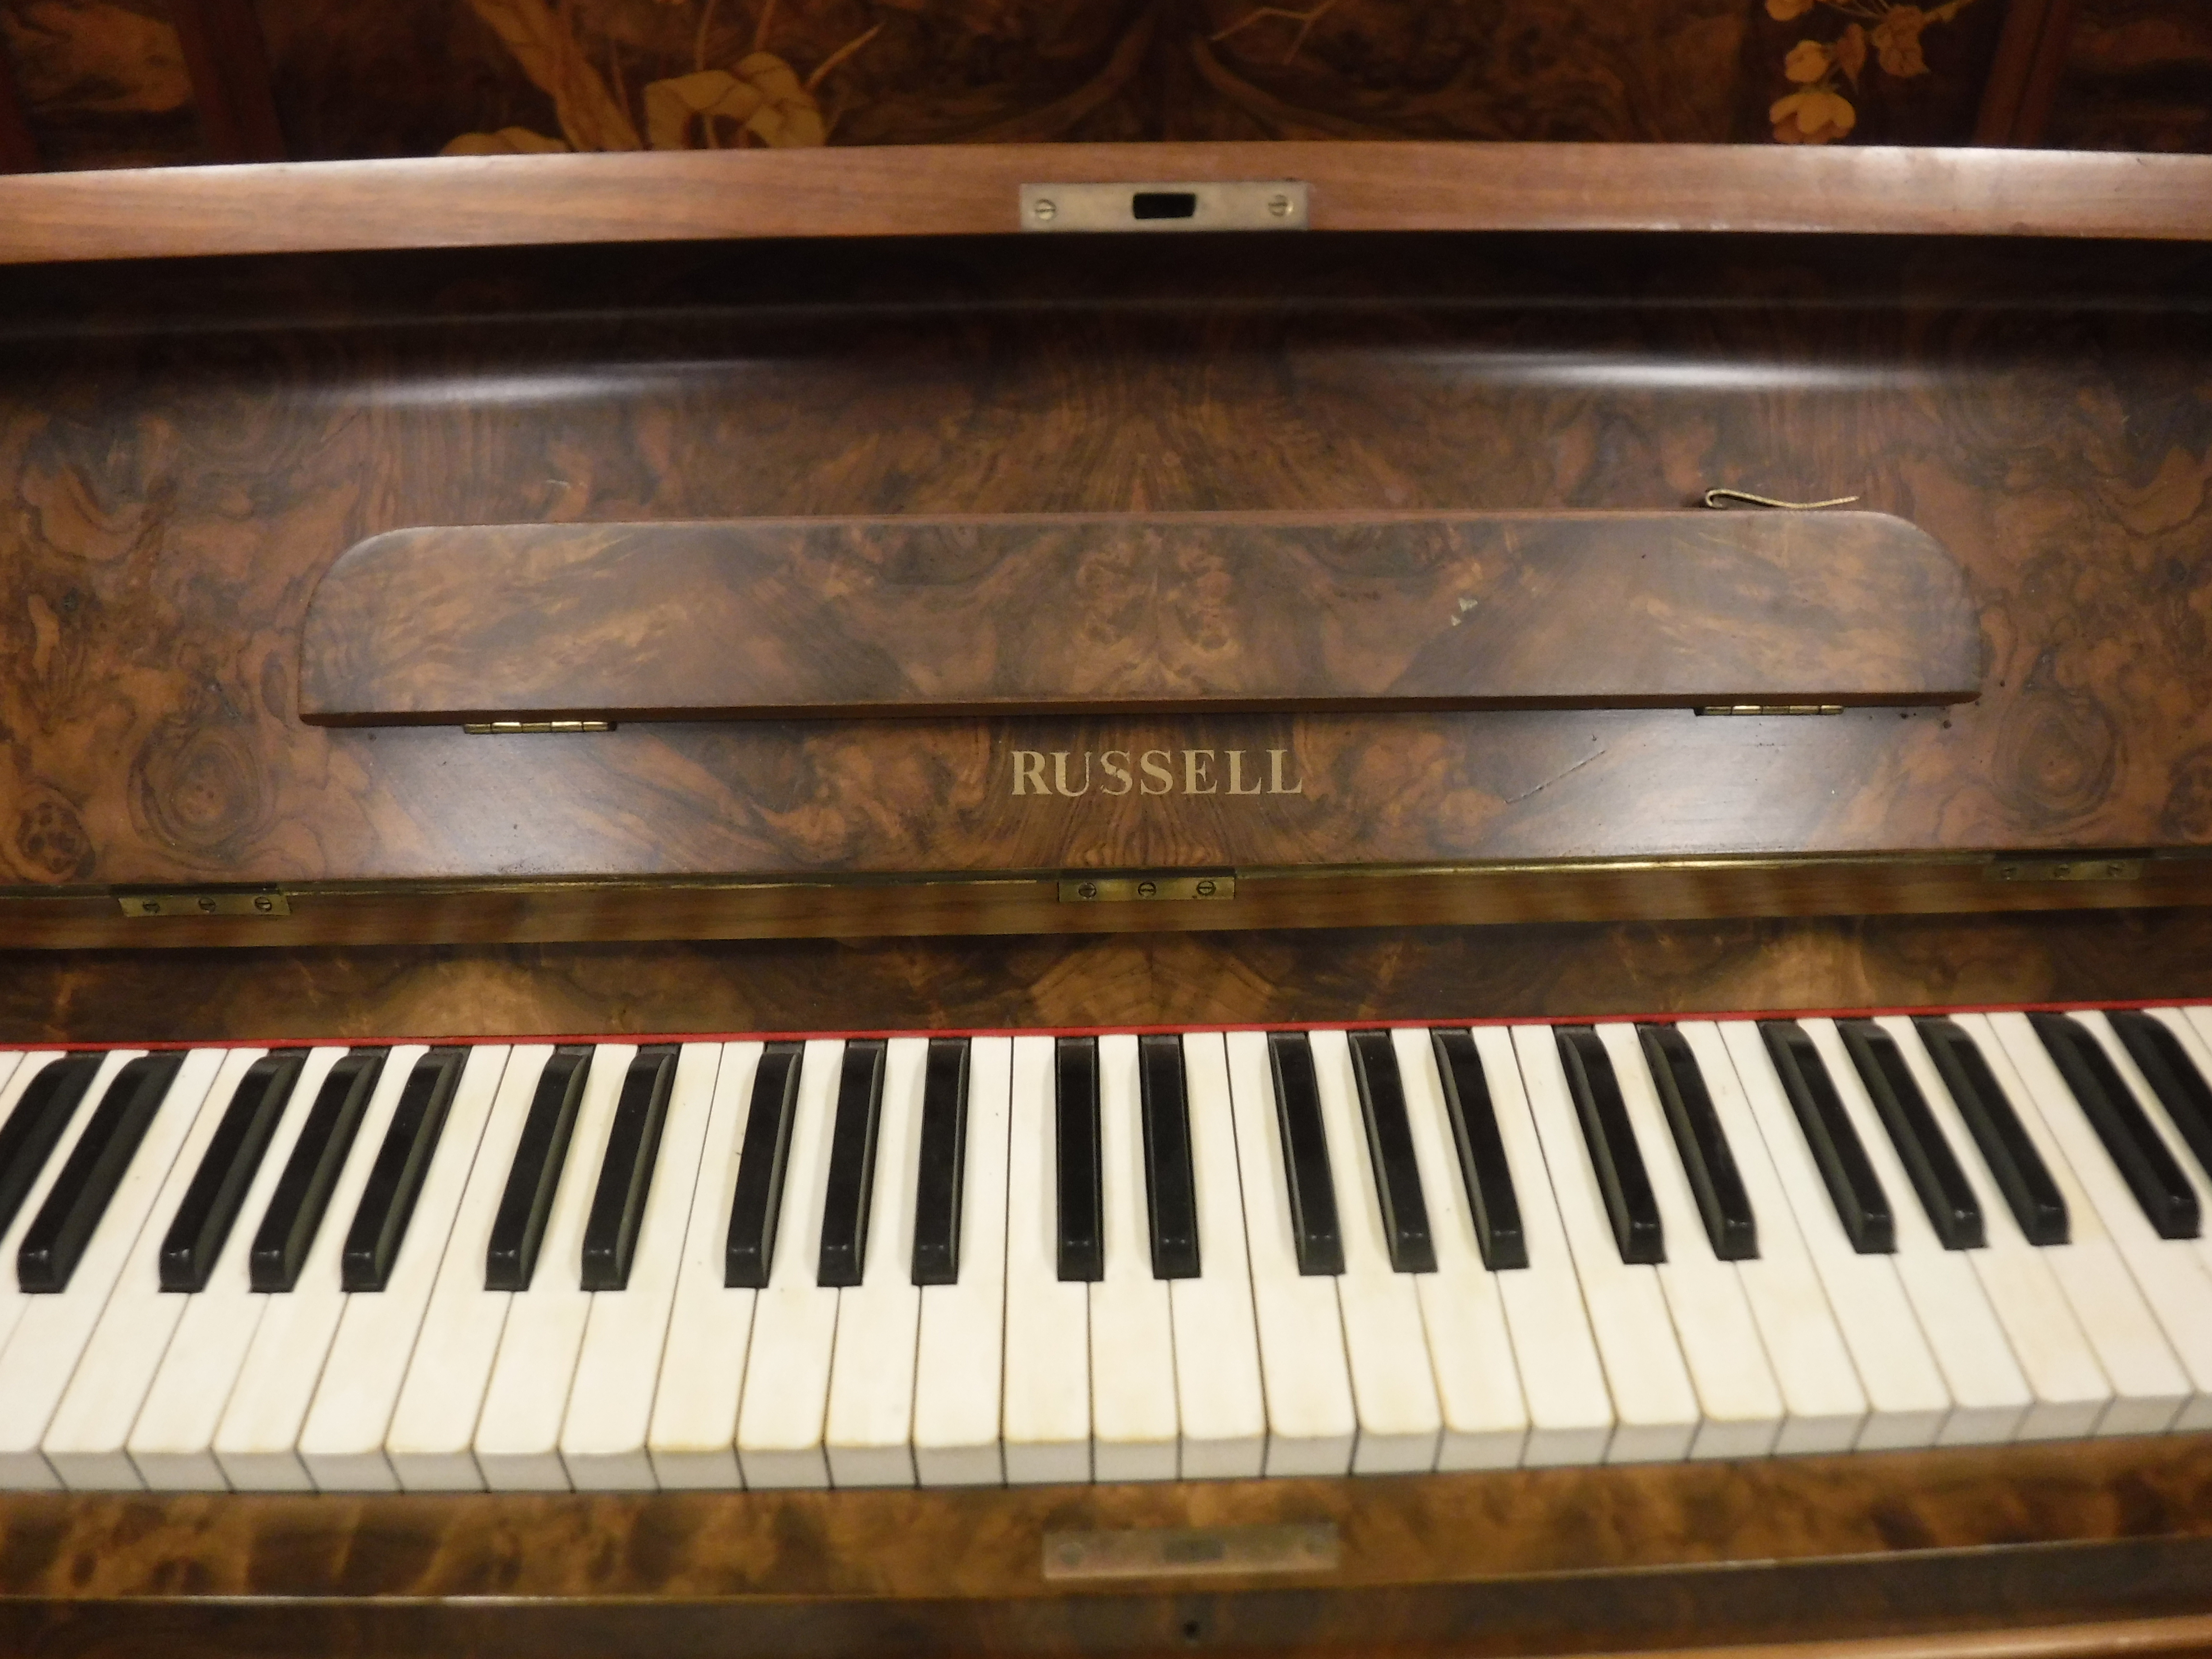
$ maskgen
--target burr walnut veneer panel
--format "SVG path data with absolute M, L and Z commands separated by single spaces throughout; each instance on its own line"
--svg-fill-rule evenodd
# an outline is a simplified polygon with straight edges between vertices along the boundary
M 23 270 L 0 280 L 0 868 L 18 895 L 161 884 L 702 878 L 881 879 L 930 872 L 1441 866 L 1570 860 L 2191 848 L 2212 843 L 2212 335 L 2203 249 L 2080 249 L 2031 241 L 1264 236 L 1243 244 L 1198 238 L 471 252 Z M 346 546 L 408 524 L 550 524 L 988 513 L 1648 511 L 1684 506 L 1717 483 L 1800 501 L 1851 494 L 1922 526 L 1959 560 L 1986 653 L 1978 700 L 1947 710 L 1853 709 L 1829 718 L 1705 719 L 1685 710 L 1504 710 L 629 724 L 609 734 L 484 738 L 436 728 L 341 730 L 299 720 L 298 644 L 314 583 Z M 1042 756 L 1050 793 L 1017 789 L 1020 753 Z M 1249 791 L 1278 749 L 1285 787 Z
M 1064 515 L 441 527 L 386 532 L 342 553 L 309 599 L 301 651 L 301 718 L 317 725 L 375 725 L 558 719 L 616 720 L 1015 713 L 1165 714 L 1211 710 L 1942 704 L 1975 693 L 1981 647 L 1960 572 L 1930 537 L 1882 514 L 1649 514 Z

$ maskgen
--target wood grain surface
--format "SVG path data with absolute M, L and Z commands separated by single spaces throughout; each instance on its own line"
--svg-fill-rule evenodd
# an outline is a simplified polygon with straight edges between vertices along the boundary
M 1 864 L 19 890 L 92 892 L 137 884 L 839 877 L 1143 868 L 1279 869 L 1568 860 L 2198 848 L 2212 842 L 2212 551 L 2202 251 L 2071 252 L 2049 245 L 1569 238 L 1081 246 L 1040 238 L 905 247 L 894 280 L 860 245 L 811 245 L 763 262 L 732 250 L 485 252 L 15 272 L 0 356 Z M 1677 710 L 635 725 L 603 735 L 505 738 L 307 727 L 296 719 L 299 629 L 315 579 L 344 546 L 403 526 L 944 512 L 1643 510 L 1686 503 L 1720 483 L 1801 501 L 1850 493 L 1923 526 L 1959 559 L 1988 652 L 1981 699 L 1951 711 L 1857 710 L 1823 719 L 1713 720 Z M 1275 750 L 1302 793 L 1227 795 L 1228 753 Z M 1103 757 L 1157 751 L 1171 793 L 1110 794 Z M 1015 750 L 1066 757 L 1068 794 L 1014 793 Z
M 1030 1489 L 647 1495 L 196 1496 L 11 1495 L 0 1504 L 14 1628 L 58 1623 L 40 1648 L 56 1651 L 76 1617 L 135 1607 L 206 1642 L 228 1621 L 316 1632 L 339 1621 L 369 1629 L 411 1605 L 419 1630 L 451 1625 L 497 1651 L 569 1652 L 620 1632 L 632 1643 L 712 1608 L 719 1652 L 805 1649 L 1142 1650 L 1166 1644 L 1390 1652 L 1456 1638 L 1457 1651 L 1551 1651 L 1911 1631 L 2205 1612 L 2202 1567 L 2212 1559 L 2212 1440 L 2202 1436 L 1810 1459 L 1415 1477 Z M 1331 1521 L 1343 1546 L 1337 1571 L 1284 1578 L 1065 1583 L 1042 1576 L 1047 1532 L 1267 1523 Z M 549 1632 L 564 1613 L 586 1624 Z
M 1943 704 L 1968 701 L 1977 691 L 1982 647 L 1960 571 L 1936 542 L 1900 519 L 1863 512 L 1666 514 L 1078 515 L 437 527 L 387 532 L 344 551 L 318 583 L 301 625 L 300 715 L 319 726 L 433 725 L 505 720 L 705 720 L 984 714 L 1201 714 L 1212 711 Z M 1263 755 L 1217 787 L 1256 793 L 1284 781 Z
M 439 943 L 267 949 L 21 951 L 0 955 L 0 1041 L 12 1043 L 1094 1027 L 1501 1018 L 1567 1019 L 1680 1014 L 2212 999 L 2212 908 L 2147 911 L 1361 928 L 1073 938 L 815 939 L 489 946 Z
M 1138 1587 L 1109 1581 L 1047 1579 L 1043 1535 L 1056 1532 L 1332 1522 L 1339 1532 L 1342 1565 L 1308 1581 L 1334 1589 L 1463 1583 L 1558 1573 L 1877 1555 L 1976 1546 L 2212 1537 L 2212 1436 L 2192 1435 L 1836 1456 L 1408 1476 L 1030 1487 L 634 1494 L 8 1495 L 0 1504 L 10 1594 L 93 1601 L 160 1593 L 163 1576 L 206 1595 L 702 1599 L 782 1596 L 884 1598 L 1082 1597 Z M 1273 1575 L 1246 1574 L 1221 1587 L 1253 1588 Z
M 1937 149 L 1768 147 L 1710 145 L 1396 143 L 1291 140 L 1275 143 L 1196 143 L 738 150 L 422 158 L 27 175 L 0 179 L 0 262 L 112 259 L 231 253 L 707 239 L 991 234 L 1018 229 L 1018 187 L 1025 183 L 1298 179 L 1310 185 L 1312 226 L 1319 231 L 1487 230 L 1783 232 L 2194 239 L 2212 235 L 2212 157 Z

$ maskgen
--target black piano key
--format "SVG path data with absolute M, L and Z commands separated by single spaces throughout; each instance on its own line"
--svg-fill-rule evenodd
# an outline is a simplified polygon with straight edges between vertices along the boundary
M 2063 1196 L 1978 1045 L 1964 1029 L 1947 1018 L 1933 1017 L 1916 1019 L 1917 1029 L 1937 1070 L 1982 1154 L 1985 1164 L 2027 1240 L 2035 1246 L 2055 1246 L 2069 1243 L 2071 1225 Z
M 1760 1028 L 1767 1048 L 1850 1243 L 1859 1254 L 1888 1254 L 1895 1250 L 1894 1216 L 1845 1108 L 1810 1036 L 1793 1021 L 1763 1022 Z
M 673 1045 L 641 1048 L 628 1067 L 617 1101 L 583 1238 L 580 1288 L 590 1291 L 619 1291 L 626 1287 L 633 1263 L 636 1237 L 646 1209 L 678 1052 Z
M 2140 1011 L 2122 1010 L 2107 1015 L 2112 1027 L 2191 1152 L 2207 1181 L 2212 1181 L 2212 1091 L 2173 1032 L 2160 1021 Z
M 917 1285 L 957 1284 L 965 1166 L 965 1136 L 969 1043 L 966 1038 L 938 1038 L 930 1041 L 924 1081 L 911 1281 Z
M 378 1292 L 386 1287 L 432 1159 L 468 1052 L 463 1047 L 435 1047 L 418 1059 L 405 1083 L 364 1186 L 341 1255 L 341 1285 L 348 1292 Z
M 1103 1152 L 1096 1038 L 1062 1037 L 1056 1040 L 1055 1077 L 1056 1183 L 1058 1243 L 1057 1278 L 1063 1282 L 1097 1282 L 1103 1279 Z
M 877 1132 L 879 1121 L 886 1046 L 883 1039 L 851 1041 L 845 1043 L 825 1185 L 817 1282 L 823 1287 L 858 1286 L 862 1281 L 873 1182 Z
M 1525 1267 L 1529 1264 L 1517 1201 L 1480 1058 L 1469 1031 L 1436 1029 L 1431 1034 L 1477 1243 L 1486 1267 L 1494 1272 Z
M 562 1176 L 574 1127 L 588 1074 L 592 1049 L 585 1046 L 557 1047 L 540 1073 L 509 1170 L 487 1247 L 484 1287 L 489 1291 L 526 1291 L 531 1285 L 548 1219 Z
M 249 1282 L 256 1292 L 289 1292 L 294 1288 L 324 1217 L 333 1188 L 350 1151 L 388 1053 L 384 1048 L 349 1049 L 326 1074 L 256 1233 L 249 1257 Z
M 1394 1271 L 1410 1273 L 1436 1271 L 1434 1244 L 1421 1186 L 1402 1085 L 1390 1035 L 1386 1030 L 1350 1032 L 1348 1039 L 1389 1257 Z
M 164 1291 L 191 1293 L 204 1290 L 307 1060 L 304 1052 L 293 1050 L 269 1054 L 249 1067 L 232 1097 L 163 1239 L 159 1255 L 159 1282 Z
M 84 1250 L 183 1064 L 185 1056 L 174 1052 L 148 1055 L 129 1062 L 117 1073 L 76 1141 L 23 1237 L 18 1253 L 18 1285 L 26 1293 L 53 1293 L 65 1290 Z
M 0 1134 L 0 1233 L 10 1226 L 67 1126 L 85 1097 L 103 1062 L 100 1054 L 69 1054 L 43 1066 L 25 1087 Z
M 1980 1249 L 1985 1244 L 1984 1222 L 1975 1194 L 1893 1038 L 1869 1019 L 1838 1022 L 1842 1040 L 1940 1242 L 1946 1249 Z
M 1748 1196 L 1693 1052 L 1679 1030 L 1671 1024 L 1638 1027 L 1639 1042 L 1714 1254 L 1721 1261 L 1753 1260 L 1759 1256 L 1756 1223 Z
M 1595 1030 L 1588 1027 L 1561 1027 L 1554 1034 L 1571 1093 L 1623 1262 L 1653 1265 L 1665 1261 L 1663 1234 L 1655 1194 L 1631 1127 L 1610 1060 Z
M 1140 1110 L 1152 1263 L 1155 1278 L 1164 1279 L 1198 1278 L 1201 1272 L 1196 1200 L 1182 1038 L 1172 1034 L 1152 1034 L 1139 1039 Z
M 2201 1236 L 2202 1218 L 2197 1198 L 2181 1169 L 2090 1030 L 2064 1015 L 2037 1013 L 2029 1016 L 2033 1027 L 2156 1232 L 2166 1239 L 2191 1239 Z
M 769 1281 L 801 1068 L 802 1045 L 793 1042 L 768 1043 L 757 1066 L 742 1143 L 726 1245 L 726 1285 L 734 1288 L 765 1288 Z
M 1316 1076 L 1308 1037 L 1300 1032 L 1270 1033 L 1268 1044 L 1294 1243 L 1302 1275 L 1338 1275 L 1344 1272 L 1343 1246 Z

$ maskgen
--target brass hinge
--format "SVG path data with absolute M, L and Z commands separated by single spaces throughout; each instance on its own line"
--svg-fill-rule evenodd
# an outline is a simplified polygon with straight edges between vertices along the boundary
M 616 729 L 612 721 L 586 720 L 504 720 L 464 724 L 465 733 L 474 735 L 501 735 L 597 732 L 609 732 Z
M 209 917 L 237 916 L 278 917 L 290 915 L 288 896 L 277 890 L 245 891 L 233 890 L 205 892 L 118 892 L 115 896 L 123 913 L 129 917 Z
M 1832 704 L 1741 704 L 1734 705 L 1700 707 L 1697 712 L 1701 716 L 1796 716 L 1840 714 L 1843 706 Z
M 1993 859 L 1984 869 L 1984 880 L 2011 882 L 2135 881 L 2141 878 L 2143 861 L 2141 858 L 2087 858 Z
M 1236 882 L 1232 874 L 1194 876 L 1097 877 L 1063 878 L 1059 884 L 1059 901 L 1077 903 L 1133 902 L 1159 900 L 1209 901 L 1234 899 Z

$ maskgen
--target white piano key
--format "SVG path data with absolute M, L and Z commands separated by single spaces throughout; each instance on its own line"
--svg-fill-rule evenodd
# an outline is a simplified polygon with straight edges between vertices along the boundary
M 1358 1431 L 1352 1466 L 1354 1474 L 1420 1472 L 1433 1469 L 1440 1449 L 1443 1421 L 1414 1276 L 1393 1270 L 1345 1030 L 1314 1030 L 1310 1040 L 1342 1237 L 1345 1271 L 1336 1280 Z
M 1894 1267 L 1954 1402 L 1937 1444 L 2000 1443 L 2014 1438 L 2034 1400 L 2005 1334 L 1977 1280 L 1968 1252 L 1946 1250 L 1938 1237 L 1831 1018 L 1806 1018 L 1799 1022 L 1818 1050 L 1892 1206 L 1894 1229 Z
M 726 1044 L 723 1049 L 683 1245 L 684 1252 L 648 1431 L 647 1449 L 657 1482 L 663 1489 L 733 1489 L 743 1484 L 736 1452 L 737 1426 L 757 1290 L 726 1284 L 727 1236 L 738 1166 L 755 1079 L 765 1045 L 747 1041 Z
M 2065 1203 L 2069 1219 L 2069 1243 L 2036 1248 L 2036 1253 L 2050 1267 L 2094 1349 L 2116 1396 L 2097 1427 L 2099 1436 L 2166 1432 L 2191 1396 L 2190 1382 L 2094 1203 L 2045 1123 L 2007 1050 L 1984 1024 L 1960 1016 L 1995 1079 L 2011 1103 L 2024 1133 L 2031 1139 Z
M 825 1436 L 830 1480 L 835 1486 L 911 1486 L 916 1481 L 913 1453 L 914 1398 L 921 1291 L 912 1281 L 912 1253 L 927 1038 L 896 1038 L 887 1042 L 861 1285 L 840 1288 Z
M 1554 1330 L 1573 1331 L 1568 1320 L 1547 1319 L 1527 1334 L 1530 1352 L 1523 1361 L 1509 1328 L 1502 1280 L 1526 1269 L 1495 1275 L 1485 1267 L 1477 1244 L 1428 1030 L 1406 1027 L 1392 1035 L 1437 1263 L 1436 1271 L 1413 1276 L 1443 1426 L 1437 1468 L 1446 1470 L 1516 1467 L 1529 1437 L 1530 1407 L 1523 1394 L 1521 1366 L 1532 1368 L 1547 1426 L 1581 1430 L 1589 1437 L 1590 1462 L 1601 1458 L 1612 1414 L 1595 1350 L 1584 1328 L 1578 1347 L 1545 1340 Z M 1570 1315 L 1579 1321 L 1581 1298 L 1569 1278 Z M 1580 1421 L 1559 1422 L 1560 1407 L 1577 1407 Z
M 191 1135 L 223 1058 L 223 1049 L 193 1050 L 173 1077 L 125 1172 L 101 1214 L 64 1291 L 31 1297 L 0 1358 L 0 1488 L 57 1487 L 64 1476 L 41 1454 L 40 1446 L 126 1267 L 135 1254 L 149 1214 L 167 1183 L 179 1149 Z M 135 1485 L 118 1434 L 113 1455 L 75 1461 L 75 1471 L 90 1480 L 104 1475 L 127 1486 Z M 89 1091 L 79 1116 L 88 1121 L 94 1098 Z M 16 1259 L 13 1244 L 3 1261 L 12 1274 Z M 52 1166 L 58 1171 L 66 1153 L 58 1146 Z M 106 1353 L 115 1358 L 118 1343 L 111 1339 Z
M 1875 1022 L 1895 1042 L 1975 1194 L 1984 1218 L 1985 1244 L 1982 1249 L 1957 1252 L 1971 1266 L 2027 1382 L 2033 1401 L 2013 1437 L 2024 1440 L 2086 1437 L 2094 1433 L 2116 1397 L 2092 1343 L 2080 1324 L 2045 1252 L 2030 1244 L 1984 1163 L 1978 1147 L 1911 1019 L 1893 1017 Z
M 1238 1170 L 1267 1425 L 1265 1474 L 1271 1476 L 1341 1475 L 1350 1468 L 1358 1428 L 1334 1279 L 1299 1273 L 1290 1214 L 1279 1124 L 1265 1033 L 1241 1030 L 1225 1036 L 1238 1158 Z
M 293 1291 L 268 1295 L 214 1439 L 214 1452 L 230 1486 L 240 1490 L 310 1491 L 313 1482 L 299 1453 L 299 1439 L 347 1300 L 339 1276 L 345 1235 L 402 1091 L 425 1045 L 397 1045 L 390 1048 Z M 258 1212 L 240 1217 L 240 1228 L 256 1231 L 262 1218 Z
M 977 1037 L 970 1042 L 957 1283 L 921 1287 L 915 1386 L 914 1440 L 917 1478 L 923 1486 L 999 1485 L 1005 1478 L 1000 1436 L 1005 1334 L 1008 1146 L 1012 1055 L 1012 1039 Z
M 5 1099 L 7 1087 L 15 1072 L 24 1058 L 24 1053 L 20 1051 L 0 1051 L 0 1099 Z M 4 1111 L 0 1111 L 0 1121 L 4 1121 Z
M 1869 1403 L 1869 1414 L 1855 1444 L 1857 1449 L 1884 1449 L 1934 1445 L 1951 1411 L 1951 1397 L 1888 1255 L 1859 1254 L 1851 1247 L 1754 1023 L 1729 1020 L 1717 1028 L 1805 1250 L 1812 1261 Z M 1692 1041 L 1703 1069 L 1706 1056 Z
M 1498 1284 L 1532 1423 L 1522 1461 L 1529 1467 L 1595 1464 L 1605 1461 L 1618 1425 L 1598 1351 L 1509 1030 L 1494 1026 L 1473 1029 L 1472 1036 L 1486 1077 L 1501 1140 L 1521 1213 L 1528 1267 L 1498 1274 Z
M 1677 1027 L 1695 1059 L 1752 1206 L 1758 1237 L 1758 1257 L 1734 1264 L 1783 1399 L 1785 1416 L 1774 1450 L 1783 1455 L 1849 1451 L 1859 1438 L 1868 1419 L 1869 1402 L 1815 1267 L 1718 1030 L 1711 1022 L 1685 1022 Z
M 1238 1176 L 1237 1151 L 1226 1050 L 1219 1033 L 1187 1035 L 1182 1046 L 1200 1252 L 1199 1277 L 1170 1281 L 1177 1415 L 1182 1435 L 1181 1474 L 1183 1479 L 1249 1478 L 1262 1474 L 1267 1449 L 1267 1422 Z
M 1608 1462 L 1669 1461 L 1687 1456 L 1700 1424 L 1698 1401 L 1672 1328 L 1663 1294 L 1650 1267 L 1622 1262 L 1568 1088 L 1553 1030 L 1547 1026 L 1514 1026 L 1511 1036 L 1555 1201 L 1613 1399 L 1617 1425 L 1607 1454 Z
M 1716 1257 L 1633 1025 L 1607 1023 L 1594 1028 L 1612 1063 L 1661 1217 L 1666 1259 L 1655 1268 L 1702 1418 L 1689 1454 L 1694 1459 L 1764 1456 L 1774 1449 L 1785 1410 L 1735 1264 Z
M 161 1291 L 159 1257 L 165 1233 L 241 1079 L 265 1049 L 204 1050 L 214 1062 L 214 1078 L 128 1257 L 45 1437 L 40 1449 L 62 1483 L 74 1490 L 133 1490 L 144 1485 L 125 1448 L 189 1298 Z M 174 1090 L 162 1113 L 181 1103 Z M 180 1071 L 175 1085 L 184 1088 L 185 1078 Z
M 119 1048 L 103 1056 L 88 1088 L 26 1194 L 16 1214 L 0 1239 L 0 1346 L 6 1343 L 34 1297 L 22 1291 L 15 1267 L 22 1238 L 45 1201 L 47 1194 L 117 1072 L 147 1051 Z M 0 1097 L 0 1124 L 4 1124 L 36 1076 L 50 1066 L 68 1057 L 63 1051 L 35 1051 L 25 1054 Z
M 716 1043 L 686 1043 L 679 1048 L 644 1212 L 639 1224 L 629 1279 L 623 1290 L 594 1292 L 559 1443 L 571 1486 L 584 1490 L 653 1490 L 657 1484 L 648 1450 L 648 1432 L 721 1053 Z
M 1086 1481 L 1091 1478 L 1088 1284 L 1057 1279 L 1056 1176 L 1054 1115 L 1054 1038 L 1022 1036 L 1012 1043 L 1006 1249 L 1006 1282 L 1003 1443 L 1006 1479 L 1014 1484 Z
M 512 1292 L 472 1445 L 477 1464 L 491 1491 L 568 1491 L 569 1483 L 559 1451 L 560 1432 L 592 1299 L 581 1287 L 582 1239 L 619 1095 L 636 1045 L 605 1043 L 595 1048 L 529 1291 Z
M 177 1073 L 92 1234 L 64 1291 L 29 1297 L 0 1357 L 0 1489 L 59 1487 L 62 1480 L 39 1447 L 185 1139 L 189 1136 L 221 1063 L 222 1050 L 202 1049 L 190 1054 Z M 41 1185 L 59 1170 L 106 1091 L 97 1081 L 78 1109 L 70 1132 L 56 1148 Z M 1 1261 L 14 1278 L 19 1238 L 11 1237 Z M 35 1188 L 25 1210 L 34 1214 L 45 1194 Z M 113 1086 L 118 1071 L 102 1067 L 106 1087 Z
M 300 1454 L 318 1488 L 325 1491 L 397 1491 L 401 1484 L 384 1448 L 452 1236 L 458 1212 L 477 1158 L 484 1128 L 510 1054 L 505 1045 L 483 1045 L 469 1049 L 385 1290 L 349 1294 L 301 1438 Z M 351 1213 L 337 1219 L 349 1226 Z
M 2033 1109 L 2092 1204 L 2155 1317 L 2189 1383 L 2190 1394 L 2172 1425 L 2178 1431 L 2212 1427 L 2212 1283 L 2191 1241 L 2162 1239 L 2155 1232 L 2023 1013 L 1955 1016 L 1985 1052 L 2001 1047 L 2025 1093 L 2016 1103 L 2025 1121 Z
M 493 1226 L 537 1085 L 554 1046 L 532 1044 L 514 1046 L 507 1057 L 425 1309 L 385 1441 L 384 1453 L 401 1488 L 410 1491 L 481 1490 L 484 1483 L 471 1449 L 507 1319 L 510 1292 L 485 1289 L 486 1258 Z
M 809 1041 L 805 1046 L 769 1284 L 757 1294 L 736 1438 L 738 1458 L 747 1487 L 826 1487 L 830 1482 L 824 1446 L 830 1376 L 837 1322 L 839 1291 L 818 1285 L 822 1214 L 845 1043 L 832 1039 Z
M 325 1077 L 348 1050 L 342 1046 L 310 1049 L 206 1286 L 198 1293 L 177 1297 L 183 1311 L 127 1439 L 126 1449 L 144 1486 L 157 1491 L 222 1491 L 228 1484 L 215 1454 L 214 1439 L 269 1297 L 251 1289 L 249 1260 L 255 1233 Z
M 1094 1479 L 1101 1481 L 1174 1480 L 1179 1469 L 1179 1431 L 1170 1285 L 1152 1276 L 1138 1072 L 1139 1039 L 1122 1033 L 1097 1038 L 1101 1133 L 1104 1277 L 1089 1286 L 1089 1334 Z
M 2087 1010 L 2072 1017 L 2091 1030 L 2142 1107 L 2143 1113 L 2161 1139 L 2197 1198 L 2202 1230 L 2192 1243 L 2208 1273 L 2212 1273 L 2212 1181 L 2153 1089 L 2101 1011 Z M 2205 1055 L 2193 1032 L 2182 1032 L 2183 1045 L 2208 1080 L 2212 1080 L 2212 1072 L 2203 1072 Z
M 2212 1003 L 2152 1010 L 2152 1013 L 2184 1041 L 2184 1046 L 2191 1054 L 2201 1073 L 2212 1083 L 2212 1072 L 2204 1071 L 2208 1060 L 2212 1060 Z

